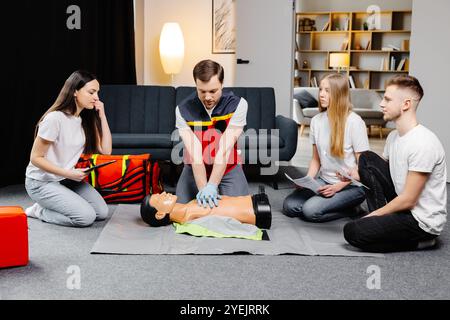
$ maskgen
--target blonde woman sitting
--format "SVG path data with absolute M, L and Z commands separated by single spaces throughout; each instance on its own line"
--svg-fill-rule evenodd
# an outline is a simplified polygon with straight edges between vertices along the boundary
M 298 188 L 284 200 L 283 213 L 290 217 L 296 217 L 313 222 L 323 222 L 333 220 L 356 214 L 355 207 L 362 203 L 366 197 L 363 188 L 351 184 L 351 181 L 340 181 L 337 170 L 342 169 L 349 171 L 357 167 L 359 156 L 362 152 L 369 150 L 369 145 L 365 123 L 360 116 L 353 112 L 349 93 L 348 78 L 339 74 L 330 74 L 320 81 L 319 96 L 319 107 L 320 113 L 312 119 L 310 127 L 310 140 L 313 146 L 313 153 L 307 175 L 316 180 L 320 186 L 314 193 L 311 189 Z

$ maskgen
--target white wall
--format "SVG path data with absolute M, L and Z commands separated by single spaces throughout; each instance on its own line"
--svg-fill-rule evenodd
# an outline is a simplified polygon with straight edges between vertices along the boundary
M 240 64 L 236 66 L 236 76 L 235 85 L 241 87 L 273 87 L 275 92 L 276 114 L 291 117 L 293 66 L 292 62 L 294 23 L 293 0 L 237 0 L 236 24 L 237 32 L 237 58 L 249 60 L 249 64 Z
M 412 6 L 412 0 L 342 0 L 297 0 L 296 7 L 298 12 L 303 11 L 365 11 L 371 5 L 377 5 L 383 10 L 411 10 Z
M 410 46 L 411 54 L 411 63 L 410 74 L 418 78 L 424 89 L 424 97 L 419 106 L 418 112 L 419 122 L 421 123 L 437 134 L 444 147 L 447 157 L 447 182 L 450 182 L 450 103 L 448 98 L 448 94 L 450 86 L 450 37 L 448 33 L 450 29 L 450 1 L 446 0 L 436 0 L 430 1 L 418 0 L 414 0 L 413 5 L 412 28 L 412 33 Z
M 144 43 L 142 51 L 143 59 L 137 61 L 137 69 L 143 70 L 142 84 L 151 85 L 167 85 L 180 86 L 184 85 L 193 86 L 192 70 L 196 63 L 204 59 L 211 59 L 216 61 L 224 67 L 225 71 L 224 86 L 232 86 L 234 82 L 235 54 L 211 54 L 212 30 L 212 0 L 190 0 L 186 1 L 176 0 L 135 0 L 138 1 L 143 1 L 144 20 L 142 25 L 136 27 L 141 29 L 144 35 L 143 38 Z M 162 27 L 165 22 L 178 22 L 183 32 L 185 43 L 185 58 L 181 72 L 174 77 L 174 81 L 172 84 L 170 76 L 165 74 L 160 61 L 159 50 L 159 38 Z

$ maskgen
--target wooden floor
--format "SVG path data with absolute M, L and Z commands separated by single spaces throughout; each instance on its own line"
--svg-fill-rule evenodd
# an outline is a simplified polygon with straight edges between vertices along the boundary
M 307 168 L 311 159 L 312 155 L 312 146 L 309 140 L 309 127 L 306 127 L 304 131 L 302 136 L 300 136 L 300 126 L 297 134 L 299 134 L 298 139 L 297 151 L 290 163 L 293 166 Z M 369 140 L 370 149 L 376 153 L 380 155 L 382 154 L 387 136 L 391 129 L 383 128 L 383 138 L 380 138 L 379 128 L 372 127 Z

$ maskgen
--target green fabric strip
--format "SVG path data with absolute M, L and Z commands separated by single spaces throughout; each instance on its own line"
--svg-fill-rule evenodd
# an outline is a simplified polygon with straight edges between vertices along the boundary
M 174 222 L 173 224 L 175 228 L 175 232 L 178 234 L 186 233 L 190 234 L 194 236 L 202 236 L 220 238 L 239 238 L 251 240 L 262 240 L 263 233 L 262 230 L 258 229 L 255 235 L 251 236 L 241 235 L 226 235 L 213 231 L 207 229 L 199 225 L 195 224 L 185 223 L 186 224 L 181 224 Z

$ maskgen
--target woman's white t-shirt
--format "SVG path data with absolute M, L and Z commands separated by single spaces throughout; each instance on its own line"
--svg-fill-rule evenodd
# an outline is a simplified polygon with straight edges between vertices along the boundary
M 316 146 L 318 151 L 321 164 L 319 175 L 322 179 L 331 184 L 335 184 L 341 181 L 336 174 L 336 167 L 338 166 L 343 169 L 349 169 L 354 168 L 357 164 L 354 152 L 359 153 L 365 151 L 370 150 L 367 133 L 366 125 L 360 116 L 353 112 L 349 114 L 346 121 L 344 139 L 344 158 L 340 159 L 331 156 L 330 147 L 330 136 L 331 138 L 330 126 L 327 112 L 321 112 L 312 118 L 310 126 L 310 142 Z
M 39 126 L 37 135 L 45 140 L 53 142 L 50 146 L 45 157 L 49 161 L 53 164 L 61 168 L 68 169 L 73 169 L 85 147 L 85 135 L 82 126 L 82 119 L 79 117 L 68 115 L 60 111 L 55 111 L 47 114 Z M 35 166 L 30 162 L 27 167 L 26 172 L 26 177 L 42 181 L 62 181 L 64 177 L 49 173 Z

